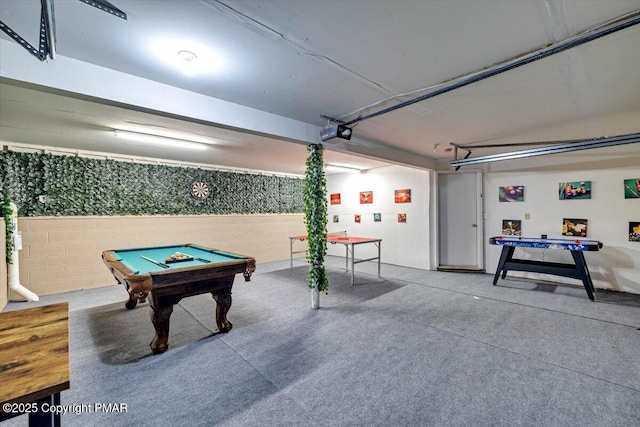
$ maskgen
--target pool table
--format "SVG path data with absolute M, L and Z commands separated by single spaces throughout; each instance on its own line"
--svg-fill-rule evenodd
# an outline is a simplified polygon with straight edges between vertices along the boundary
M 216 322 L 220 332 L 228 332 L 233 326 L 226 316 L 232 303 L 231 292 L 236 273 L 242 273 L 247 282 L 256 268 L 255 258 L 192 244 L 161 246 L 129 249 L 107 250 L 103 251 L 102 260 L 118 282 L 124 285 L 129 294 L 129 299 L 124 306 L 129 309 L 135 308 L 138 302 L 144 302 L 148 297 L 151 319 L 156 332 L 150 346 L 153 353 L 158 354 L 165 352 L 169 344 L 169 324 L 173 308 L 182 298 L 210 292 L 216 302 Z

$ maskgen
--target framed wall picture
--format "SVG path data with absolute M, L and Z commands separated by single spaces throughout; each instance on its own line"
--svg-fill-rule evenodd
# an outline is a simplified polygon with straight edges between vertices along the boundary
M 360 192 L 360 204 L 369 204 L 373 203 L 373 191 L 362 191 L 364 192 Z
M 356 223 L 360 223 L 361 221 L 361 215 L 359 214 L 355 214 L 354 217 L 354 222 Z
M 381 222 L 381 213 L 374 213 L 373 216 L 374 222 Z
M 512 220 L 506 219 L 508 220 L 502 220 L 502 235 L 507 236 L 522 236 L 521 227 L 521 220 L 510 219 Z
M 640 222 L 636 221 L 632 221 L 634 222 L 629 222 L 629 241 L 634 242 L 640 242 Z
M 499 202 L 524 202 L 524 193 L 525 187 L 520 185 L 515 186 L 511 186 L 499 187 Z
M 406 223 L 407 221 L 407 214 L 405 213 L 398 213 L 397 216 L 398 222 L 401 223 Z
M 587 199 L 591 199 L 591 181 L 581 181 L 577 182 L 561 182 L 559 185 L 559 199 L 562 200 Z
M 330 204 L 333 205 L 337 205 L 341 204 L 341 197 L 340 193 L 335 193 L 330 195 Z
M 410 203 L 411 201 L 411 190 L 409 189 L 398 189 L 400 190 L 395 190 L 395 194 L 394 197 L 395 203 Z
M 624 182 L 625 199 L 640 198 L 640 178 L 636 179 L 625 179 Z
M 566 236 L 581 237 L 587 237 L 588 221 L 587 219 L 564 218 L 562 226 L 562 235 Z

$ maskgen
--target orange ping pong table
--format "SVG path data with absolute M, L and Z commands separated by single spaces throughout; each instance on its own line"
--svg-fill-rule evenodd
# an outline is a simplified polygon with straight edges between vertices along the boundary
M 349 260 L 351 265 L 351 283 L 353 286 L 355 279 L 354 265 L 359 263 L 376 260 L 378 264 L 378 277 L 380 277 L 381 239 L 377 238 L 347 236 L 346 231 L 342 232 L 331 233 L 327 234 L 327 242 L 334 244 L 343 244 L 345 247 L 345 269 L 349 272 Z M 365 259 L 356 260 L 355 255 L 355 245 L 373 243 L 377 248 L 378 252 L 377 256 Z M 293 268 L 293 264 L 294 254 L 305 253 L 307 250 L 302 250 L 294 251 L 294 243 L 297 241 L 305 241 L 309 237 L 306 235 L 290 236 L 290 267 Z

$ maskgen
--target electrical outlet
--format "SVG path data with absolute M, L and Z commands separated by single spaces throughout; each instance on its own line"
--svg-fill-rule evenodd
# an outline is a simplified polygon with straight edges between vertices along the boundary
M 490 214 L 488 213 L 484 213 L 483 216 L 484 219 L 488 219 L 490 218 Z
M 530 220 L 530 213 L 525 213 L 524 218 L 526 220 Z

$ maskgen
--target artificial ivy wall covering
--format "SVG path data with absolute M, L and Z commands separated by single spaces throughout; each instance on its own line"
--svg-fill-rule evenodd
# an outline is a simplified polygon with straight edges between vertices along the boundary
M 10 199 L 17 205 L 21 216 L 152 215 L 290 213 L 304 213 L 303 193 L 305 180 L 299 178 L 238 173 L 161 165 L 139 164 L 119 161 L 34 153 L 0 152 L 0 200 Z M 190 195 L 191 184 L 195 181 L 206 181 L 212 195 L 204 200 L 199 200 Z M 45 196 L 46 203 L 39 202 L 39 196 Z

